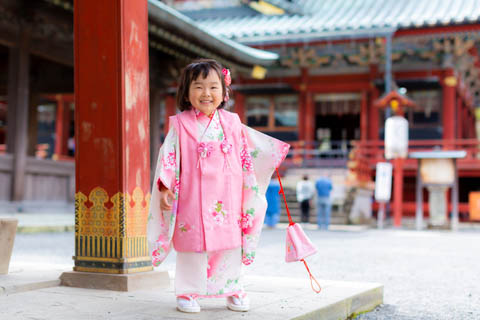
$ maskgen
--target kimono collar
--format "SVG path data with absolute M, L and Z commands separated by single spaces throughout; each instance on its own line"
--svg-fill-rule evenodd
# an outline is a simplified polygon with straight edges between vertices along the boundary
M 198 137 L 197 127 L 197 123 L 200 117 L 204 117 L 209 121 L 210 119 L 204 115 L 200 115 L 197 119 L 197 113 L 194 111 L 197 109 L 192 108 L 191 110 L 187 110 L 177 115 L 179 120 L 180 125 L 184 127 L 186 132 L 194 139 L 198 142 L 200 137 Z M 225 136 L 228 140 L 232 138 L 232 130 L 229 119 L 231 118 L 228 112 L 222 109 L 217 109 L 217 113 Z

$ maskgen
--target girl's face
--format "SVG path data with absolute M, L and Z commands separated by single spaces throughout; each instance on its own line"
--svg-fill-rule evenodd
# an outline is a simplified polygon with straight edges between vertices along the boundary
M 206 78 L 202 78 L 201 73 L 197 79 L 192 81 L 189 88 L 189 100 L 192 106 L 196 109 L 208 116 L 210 116 L 221 103 L 223 99 L 223 95 L 221 81 L 215 70 L 211 70 Z

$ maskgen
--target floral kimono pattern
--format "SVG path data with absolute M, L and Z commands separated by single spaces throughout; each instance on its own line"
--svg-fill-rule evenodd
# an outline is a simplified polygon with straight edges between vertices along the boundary
M 196 295 L 215 296 L 230 295 L 241 291 L 241 277 L 238 270 L 241 270 L 241 264 L 248 265 L 254 261 L 256 248 L 263 224 L 267 205 L 265 194 L 272 174 L 284 159 L 289 149 L 289 145 L 241 124 L 241 150 L 238 156 L 241 160 L 243 175 L 243 189 L 237 191 L 242 193 L 242 213 L 238 223 L 242 231 L 242 244 L 238 251 L 234 249 L 221 251 L 207 252 L 203 257 L 202 253 L 186 252 L 177 252 L 177 261 L 202 261 L 206 262 L 205 271 L 199 277 L 206 276 L 205 286 L 198 284 L 203 289 Z M 163 145 L 160 149 L 152 192 L 148 225 L 148 241 L 153 265 L 158 266 L 167 256 L 172 246 L 172 237 L 174 232 L 186 232 L 198 226 L 192 226 L 176 220 L 177 205 L 180 181 L 180 155 L 179 138 L 174 126 L 170 125 L 169 131 Z M 203 142 L 216 141 L 222 141 L 224 136 L 222 127 L 216 112 L 207 130 L 207 117 L 197 114 L 197 123 L 199 135 L 203 135 Z M 160 211 L 159 190 L 161 184 L 174 192 L 173 210 L 169 212 Z M 230 213 L 223 208 L 221 200 L 211 204 L 209 210 L 215 222 L 220 224 Z M 176 295 L 191 293 L 189 288 L 185 288 L 180 285 L 176 290 Z M 182 279 L 182 275 L 178 274 L 177 278 Z M 222 149 L 230 147 L 222 145 Z M 194 272 L 192 267 L 189 272 Z

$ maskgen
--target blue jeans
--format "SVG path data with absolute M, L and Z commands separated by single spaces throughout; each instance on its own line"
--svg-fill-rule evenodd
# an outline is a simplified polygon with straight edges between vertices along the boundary
M 278 223 L 280 215 L 280 212 L 268 212 L 267 210 L 265 218 L 265 224 L 266 224 L 270 227 L 276 227 L 274 226 Z
M 329 223 L 330 225 L 331 208 L 331 202 L 329 197 L 317 197 L 317 223 L 319 227 L 320 228 L 325 227 L 323 228 L 328 229 Z

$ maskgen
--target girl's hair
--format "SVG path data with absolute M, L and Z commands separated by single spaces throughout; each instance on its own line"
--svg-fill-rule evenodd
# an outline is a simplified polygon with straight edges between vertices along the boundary
M 190 84 L 197 79 L 200 75 L 204 78 L 206 78 L 211 70 L 217 73 L 221 83 L 222 89 L 222 101 L 218 108 L 222 108 L 226 105 L 225 98 L 228 89 L 231 97 L 231 88 L 226 86 L 224 76 L 222 70 L 222 66 L 216 61 L 212 59 L 199 59 L 194 61 L 188 65 L 184 68 L 180 77 L 179 86 L 177 91 L 176 100 L 178 108 L 182 111 L 186 110 L 190 110 L 192 107 L 189 98 L 188 100 Z

